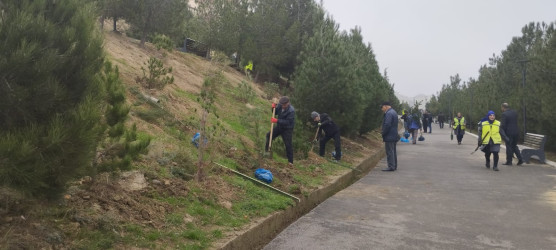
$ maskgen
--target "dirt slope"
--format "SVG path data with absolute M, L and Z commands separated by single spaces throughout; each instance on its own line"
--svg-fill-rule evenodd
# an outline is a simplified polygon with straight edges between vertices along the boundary
M 162 247 L 167 248 L 175 243 L 173 237 L 151 236 L 156 233 L 167 235 L 189 230 L 190 224 L 202 224 L 199 219 L 184 213 L 183 209 L 164 199 L 168 197 L 188 197 L 193 189 L 200 190 L 194 195 L 201 201 L 207 197 L 216 196 L 217 204 L 228 209 L 245 191 L 216 176 L 211 176 L 202 184 L 193 184 L 168 173 L 189 162 L 172 155 L 183 150 L 183 144 L 199 124 L 189 121 L 190 117 L 199 117 L 201 107 L 193 99 L 199 93 L 206 74 L 218 66 L 230 84 L 236 86 L 243 81 L 249 82 L 259 96 L 264 94 L 258 85 L 251 82 L 246 76 L 232 68 L 217 65 L 203 58 L 175 51 L 164 56 L 149 43 L 145 48 L 140 47 L 138 41 L 121 34 L 107 31 L 104 46 L 109 60 L 119 68 L 120 75 L 129 92 L 128 102 L 132 108 L 129 122 L 137 124 L 138 130 L 153 137 L 148 155 L 136 164 L 142 168 L 116 175 L 102 174 L 93 178 L 87 177 L 73 182 L 62 199 L 53 203 L 28 199 L 8 190 L 0 190 L 0 197 L 4 203 L 0 208 L 0 249 L 62 249 L 88 247 L 92 248 L 145 249 Z M 141 66 L 152 56 L 161 58 L 165 66 L 173 68 L 174 83 L 162 89 L 144 89 L 134 80 L 142 74 Z M 344 161 L 356 165 L 375 153 L 380 145 L 375 134 L 353 140 L 343 139 L 343 149 L 351 154 L 344 156 Z M 144 94 L 161 100 L 159 106 L 171 119 L 160 122 L 148 122 L 139 116 L 148 109 L 148 104 L 139 100 Z M 293 176 L 301 170 L 285 170 L 285 163 L 265 164 L 281 181 L 276 187 L 284 189 L 296 183 Z M 218 226 L 204 226 L 203 230 L 222 230 L 222 235 L 214 242 L 206 244 L 216 246 L 239 235 L 244 230 L 252 227 L 262 218 L 258 218 L 230 232 Z M 239 160 L 246 158 L 234 148 L 218 148 L 229 157 Z M 308 158 L 298 164 L 325 164 L 326 160 L 311 153 Z M 234 132 L 227 135 L 251 143 Z M 177 124 L 177 130 L 168 130 L 168 123 Z M 317 176 L 325 175 L 318 167 L 312 175 Z M 349 170 L 334 172 L 331 180 Z M 109 232 L 114 235 L 99 234 L 98 231 Z M 169 215 L 178 216 L 175 222 Z M 143 231 L 148 232 L 150 236 L 141 235 Z M 222 114 L 232 116 L 237 114 Z

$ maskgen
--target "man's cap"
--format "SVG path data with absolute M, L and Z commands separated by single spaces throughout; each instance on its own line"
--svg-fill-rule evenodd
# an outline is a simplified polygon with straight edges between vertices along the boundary
M 311 118 L 314 119 L 319 116 L 319 113 L 318 113 L 314 111 L 311 113 Z
M 290 100 L 289 97 L 285 96 L 282 96 L 279 101 L 280 104 L 285 104 L 289 103 Z
M 382 107 L 383 106 L 388 105 L 386 106 L 391 106 L 391 103 L 389 101 L 386 101 L 382 102 L 380 106 Z
M 495 112 L 491 110 L 489 112 L 488 110 L 487 116 L 494 115 L 495 115 Z

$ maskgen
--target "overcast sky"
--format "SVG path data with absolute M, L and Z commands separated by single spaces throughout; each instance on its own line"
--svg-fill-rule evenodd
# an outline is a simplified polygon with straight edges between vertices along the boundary
M 325 9 L 340 26 L 340 30 L 349 30 L 356 26 L 361 28 L 365 42 L 370 43 L 375 53 L 381 72 L 386 68 L 391 82 L 395 84 L 395 91 L 410 97 L 420 94 L 433 95 L 440 91 L 443 84 L 449 83 L 449 77 L 459 73 L 460 77 L 466 82 L 470 77 L 477 79 L 480 66 L 488 63 L 488 59 L 494 54 L 499 55 L 511 41 L 512 37 L 521 36 L 521 28 L 530 22 L 541 22 L 550 23 L 556 21 L 556 0 L 323 0 Z

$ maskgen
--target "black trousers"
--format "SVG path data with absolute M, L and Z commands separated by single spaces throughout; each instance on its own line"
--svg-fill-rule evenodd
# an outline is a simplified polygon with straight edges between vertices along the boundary
M 522 157 L 519 149 L 517 145 L 519 135 L 508 135 L 508 136 L 510 140 L 507 142 L 506 147 L 506 162 L 508 163 L 512 163 L 513 154 L 515 153 L 516 156 L 519 161 L 522 161 Z
M 490 149 L 490 145 L 486 145 L 484 152 L 485 154 L 486 164 L 489 165 L 490 165 L 490 155 L 493 154 L 493 161 L 494 159 L 493 167 L 497 167 L 499 159 L 499 153 L 497 152 L 491 152 Z
M 327 142 L 331 139 L 334 139 L 335 152 L 336 152 L 335 158 L 336 160 L 340 160 L 341 158 L 341 144 L 340 133 L 338 132 L 334 133 L 336 134 L 331 135 L 325 134 L 325 136 L 324 138 L 320 140 L 320 144 L 319 153 L 320 156 L 324 156 L 325 152 L 325 146 Z
M 289 163 L 293 163 L 293 148 L 292 144 L 293 132 L 293 128 L 291 129 L 283 129 L 276 126 L 273 129 L 272 139 L 273 141 L 276 137 L 281 136 L 283 141 L 284 141 L 286 152 L 287 157 Z M 266 133 L 266 138 L 265 151 L 268 151 L 268 147 L 269 141 L 270 132 Z

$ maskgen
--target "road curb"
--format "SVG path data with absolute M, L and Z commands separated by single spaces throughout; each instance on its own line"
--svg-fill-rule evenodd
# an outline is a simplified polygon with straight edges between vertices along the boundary
M 294 206 L 268 216 L 259 223 L 246 230 L 233 239 L 223 244 L 223 246 L 216 248 L 225 250 L 234 249 L 261 249 L 267 244 L 284 229 L 292 223 L 310 211 L 322 202 L 336 193 L 346 188 L 365 175 L 384 157 L 385 153 L 384 148 L 380 148 L 376 153 L 365 160 L 355 168 L 361 170 L 361 173 L 354 170 L 349 171 L 333 180 L 328 185 L 314 191 L 306 198 Z

